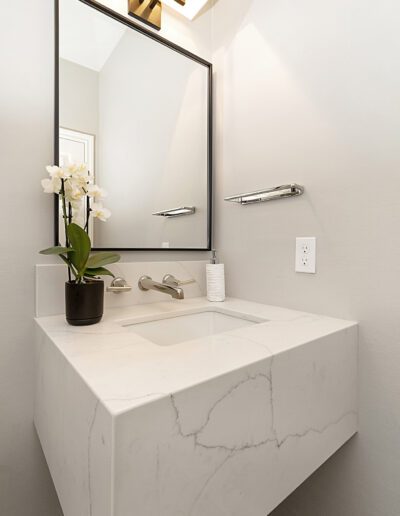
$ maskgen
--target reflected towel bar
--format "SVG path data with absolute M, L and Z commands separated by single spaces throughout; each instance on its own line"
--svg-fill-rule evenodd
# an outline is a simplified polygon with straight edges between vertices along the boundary
M 292 184 L 282 185 L 274 188 L 261 190 L 247 193 L 240 194 L 233 196 L 227 197 L 223 200 L 230 202 L 234 202 L 243 205 L 270 201 L 285 198 L 302 195 L 304 192 L 304 187 L 293 182 Z
M 158 212 L 151 214 L 154 216 L 158 216 L 165 217 L 169 218 L 182 216 L 191 215 L 195 214 L 196 210 L 196 208 L 192 206 L 190 207 L 183 207 L 166 210 Z

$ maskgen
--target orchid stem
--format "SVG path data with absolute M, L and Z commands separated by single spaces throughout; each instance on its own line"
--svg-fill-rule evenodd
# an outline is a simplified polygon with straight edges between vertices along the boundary
M 66 248 L 70 247 L 69 243 L 68 236 L 67 212 L 65 194 L 65 181 L 63 178 L 61 181 L 62 186 L 61 187 L 61 195 L 62 205 L 63 215 L 65 234 L 65 238 Z M 71 271 L 71 267 L 72 266 L 68 265 L 68 278 L 71 283 L 72 280 Z
M 86 197 L 86 223 L 85 228 L 84 228 L 87 233 L 89 233 L 89 224 L 91 208 L 90 205 L 90 199 L 88 195 Z

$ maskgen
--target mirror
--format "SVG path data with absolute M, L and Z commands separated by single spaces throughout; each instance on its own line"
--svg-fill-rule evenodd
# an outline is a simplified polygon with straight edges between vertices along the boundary
M 58 52 L 56 124 L 56 155 L 60 165 L 86 162 L 90 177 L 108 193 L 104 203 L 112 214 L 106 223 L 90 219 L 89 231 L 94 249 L 131 250 L 209 250 L 211 246 L 211 119 L 211 64 L 103 6 L 88 0 L 58 0 Z M 63 240 L 63 225 L 56 205 L 56 242 Z

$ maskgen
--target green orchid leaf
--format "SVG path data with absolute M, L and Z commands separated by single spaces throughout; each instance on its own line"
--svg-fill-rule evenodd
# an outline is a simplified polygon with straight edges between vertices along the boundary
M 89 277 L 90 278 L 98 276 L 110 276 L 115 277 L 115 276 L 112 272 L 107 269 L 103 267 L 98 267 L 100 268 L 91 269 L 87 269 L 84 274 L 85 277 Z
M 87 269 L 95 269 L 107 265 L 118 262 L 120 259 L 120 255 L 116 253 L 110 252 L 101 252 L 90 256 L 88 260 L 86 265 Z
M 72 244 L 73 251 L 70 255 L 70 259 L 73 264 L 77 270 L 79 276 L 82 276 L 87 264 L 91 248 L 91 244 L 90 239 L 88 235 L 85 230 L 75 223 L 68 224 L 67 230 L 69 242 Z
M 68 258 L 63 255 L 59 255 L 60 257 L 68 267 L 74 276 L 77 277 L 78 275 L 75 269 L 75 268 L 72 263 Z
M 64 247 L 58 246 L 54 247 L 51 247 L 47 249 L 40 251 L 40 254 L 45 255 L 57 255 L 66 254 L 71 252 L 74 250 L 71 248 Z

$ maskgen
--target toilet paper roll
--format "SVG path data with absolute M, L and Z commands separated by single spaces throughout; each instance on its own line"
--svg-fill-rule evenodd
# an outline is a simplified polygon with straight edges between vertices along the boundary
M 207 288 L 207 299 L 212 302 L 221 302 L 225 300 L 225 279 L 224 264 L 206 264 Z

